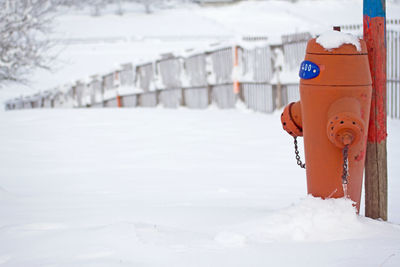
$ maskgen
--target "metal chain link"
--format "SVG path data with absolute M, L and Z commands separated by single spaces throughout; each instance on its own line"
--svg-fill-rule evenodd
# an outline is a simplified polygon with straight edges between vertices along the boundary
M 297 141 L 297 137 L 294 137 L 295 154 L 296 156 L 297 165 L 301 166 L 300 167 L 305 169 L 305 163 L 302 163 L 299 153 L 298 148 Z
M 347 179 L 349 175 L 348 174 L 348 155 L 349 145 L 345 145 L 345 147 L 343 149 L 343 165 L 342 180 L 342 184 L 348 184 L 348 179 Z

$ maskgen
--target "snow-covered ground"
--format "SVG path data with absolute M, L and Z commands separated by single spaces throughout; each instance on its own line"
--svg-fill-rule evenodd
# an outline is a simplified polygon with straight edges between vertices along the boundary
M 400 157 L 400 120 L 389 120 L 388 156 L 389 160 L 389 223 L 375 221 L 356 215 L 349 202 L 344 200 L 320 200 L 306 196 L 305 172 L 295 164 L 292 138 L 281 130 L 279 114 L 270 115 L 232 110 L 227 111 L 211 109 L 199 111 L 137 108 L 132 109 L 26 110 L 0 113 L 0 219 L 0 264 L 6 266 L 248 266 L 400 266 L 400 168 L 398 164 Z
M 126 13 L 122 16 L 114 15 L 112 6 L 105 10 L 103 15 L 99 17 L 92 17 L 90 9 L 74 10 L 62 10 L 56 17 L 50 38 L 57 41 L 57 45 L 49 53 L 58 56 L 52 65 L 53 71 L 36 70 L 30 77 L 31 83 L 27 85 L 6 85 L 0 92 L 0 102 L 23 94 L 32 95 L 38 91 L 46 90 L 82 79 L 86 79 L 92 74 L 104 74 L 117 68 L 121 63 L 151 61 L 162 53 L 171 52 L 180 53 L 186 49 L 206 49 L 209 44 L 219 42 L 230 42 L 242 36 L 267 36 L 270 43 L 279 43 L 282 35 L 298 32 L 309 31 L 315 34 L 331 29 L 333 25 L 354 24 L 362 24 L 362 0 L 304 0 L 293 3 L 289 1 L 244 1 L 237 4 L 220 7 L 201 7 L 191 4 L 181 5 L 171 9 L 156 10 L 150 15 L 143 14 L 143 6 L 125 4 Z M 387 0 L 387 18 L 391 19 L 395 18 L 399 19 L 400 5 Z
M 356 215 L 349 202 L 344 200 L 323 200 L 307 197 L 305 174 L 295 163 L 292 138 L 283 132 L 277 114 L 271 115 L 240 111 L 201 110 L 135 109 L 24 110 L 0 113 L 0 266 L 283 266 L 400 266 L 400 260 L 400 141 L 400 120 L 388 120 L 389 223 L 375 221 Z M 90 17 L 90 10 L 70 11 L 57 16 L 51 38 L 59 42 L 52 52 L 59 54 L 52 73 L 38 70 L 32 74 L 30 86 L 8 85 L 0 90 L 0 101 L 23 94 L 30 95 L 98 73 L 102 74 L 116 68 L 118 64 L 153 59 L 163 52 L 180 51 L 189 48 L 205 48 L 210 43 L 235 38 L 241 35 L 260 35 L 270 37 L 270 42 L 277 42 L 282 34 L 304 31 L 322 32 L 337 24 L 360 24 L 362 20 L 362 0 L 325 0 L 321 1 L 250 1 L 224 7 L 200 7 L 189 5 L 167 10 L 156 10 L 152 15 L 144 15 L 133 7 L 122 17 L 108 13 L 100 17 Z M 399 18 L 400 5 L 387 1 L 388 18 Z

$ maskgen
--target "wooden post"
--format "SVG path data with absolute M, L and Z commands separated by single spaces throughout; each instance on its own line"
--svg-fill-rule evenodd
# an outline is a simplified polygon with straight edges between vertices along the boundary
M 367 146 L 365 174 L 365 215 L 370 218 L 387 220 L 387 164 L 386 141 L 387 134 L 386 129 L 387 116 L 386 111 L 386 29 L 385 0 L 364 0 L 363 13 L 363 20 L 364 40 L 366 41 L 372 79 L 372 97 Z

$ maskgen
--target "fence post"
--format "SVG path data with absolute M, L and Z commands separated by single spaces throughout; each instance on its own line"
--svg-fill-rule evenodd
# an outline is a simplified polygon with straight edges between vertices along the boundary
M 234 76 L 233 85 L 234 88 L 233 89 L 235 94 L 238 95 L 240 92 L 240 87 L 238 79 L 239 71 L 239 66 L 238 49 L 239 49 L 237 45 L 235 45 L 234 48 L 234 64 L 233 68 L 234 68 L 233 72 Z
M 372 96 L 366 157 L 365 182 L 365 215 L 370 218 L 387 220 L 387 162 L 386 139 L 387 135 L 386 128 L 387 119 L 386 108 L 386 41 L 385 0 L 364 0 L 363 5 L 363 20 L 364 40 L 366 41 L 372 79 Z

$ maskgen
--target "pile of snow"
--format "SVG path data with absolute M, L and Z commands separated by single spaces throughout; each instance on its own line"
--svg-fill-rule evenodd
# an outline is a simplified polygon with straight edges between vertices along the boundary
M 359 39 L 357 36 L 351 34 L 333 30 L 329 31 L 327 31 L 321 34 L 316 40 L 317 43 L 321 45 L 324 49 L 328 50 L 332 50 L 333 49 L 338 48 L 344 44 L 350 44 L 354 45 L 359 52 L 361 51 L 361 47 Z
M 395 137 L 400 134 L 400 120 L 389 120 L 388 157 L 389 223 L 374 221 L 357 215 L 349 200 L 323 200 L 306 196 L 305 171 L 297 166 L 293 154 L 293 139 L 282 131 L 279 114 L 269 115 L 229 110 L 138 109 L 86 109 L 24 110 L 12 112 L 0 112 L 0 199 L 2 203 L 0 207 L 0 265 L 5 266 L 150 266 L 198 267 L 209 266 L 326 266 L 382 266 L 400 266 L 399 239 L 400 205 L 400 169 L 398 164 L 400 139 Z
M 394 234 L 400 238 L 400 226 L 388 224 L 376 221 L 357 215 L 352 201 L 348 199 L 329 199 L 323 200 L 309 196 L 299 202 L 287 208 L 275 211 L 261 219 L 234 227 L 217 235 L 215 240 L 225 246 L 243 246 L 248 242 L 252 243 L 257 242 L 265 243 L 274 242 L 329 242 L 342 240 L 359 239 L 365 239 L 373 237 L 388 237 Z

